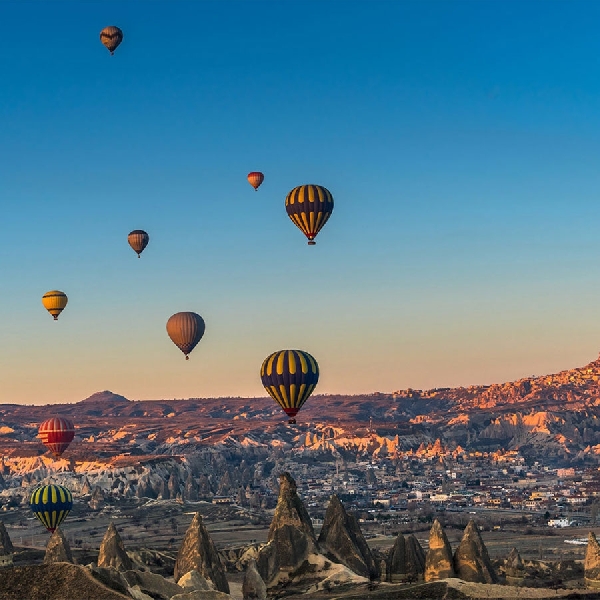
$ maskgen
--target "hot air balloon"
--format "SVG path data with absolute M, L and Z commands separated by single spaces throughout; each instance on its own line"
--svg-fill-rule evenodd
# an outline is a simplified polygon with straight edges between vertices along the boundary
M 189 354 L 195 347 L 203 336 L 205 329 L 205 323 L 201 316 L 193 312 L 180 312 L 171 316 L 167 322 L 166 328 L 169 336 L 173 342 L 184 354 L 187 360 L 189 360 Z
M 114 52 L 123 40 L 123 33 L 121 29 L 115 26 L 108 26 L 103 29 L 100 33 L 100 40 L 103 45 L 109 50 L 111 55 L 114 55 Z
M 137 254 L 139 259 L 141 254 L 148 244 L 149 240 L 149 236 L 146 231 L 140 230 L 132 230 L 128 235 L 128 242 L 131 247 Z
M 75 434 L 73 423 L 68 419 L 60 417 L 55 417 L 47 420 L 42 423 L 39 428 L 38 435 L 41 439 L 42 443 L 53 453 L 56 458 L 59 458 L 69 445 L 73 439 Z
M 29 504 L 32 511 L 41 523 L 52 533 L 66 518 L 73 506 L 73 498 L 71 492 L 63 486 L 53 484 L 39 487 L 34 490 L 30 498 Z
M 293 189 L 287 196 L 285 202 L 287 214 L 294 223 L 307 237 L 309 245 L 316 245 L 314 239 L 318 233 L 330 217 L 333 210 L 334 203 L 332 194 L 324 187 L 317 185 L 302 185 Z
M 68 299 L 64 292 L 56 290 L 52 290 L 43 295 L 42 300 L 43 305 L 49 313 L 53 316 L 54 320 L 57 320 L 59 315 L 67 305 Z
M 253 188 L 257 191 L 259 186 L 261 185 L 264 180 L 264 174 L 260 172 L 250 172 L 247 177 L 248 181 Z
M 317 385 L 319 374 L 318 362 L 308 353 L 300 350 L 282 350 L 273 353 L 264 360 L 260 372 L 262 383 L 269 394 L 281 407 L 288 416 L 290 425 L 296 423 L 295 416 Z

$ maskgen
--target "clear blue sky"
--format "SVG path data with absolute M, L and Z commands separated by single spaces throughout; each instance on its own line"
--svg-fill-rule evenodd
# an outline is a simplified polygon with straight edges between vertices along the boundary
M 595 358 L 600 347 L 600 36 L 600 4 L 589 2 L 483 2 L 201 1 L 2 2 L 0 49 L 0 291 L 3 307 L 0 329 L 0 402 L 73 402 L 106 388 L 135 399 L 223 395 L 265 395 L 257 372 L 264 357 L 280 348 L 301 348 L 313 354 L 321 366 L 320 392 L 361 392 L 498 382 L 577 366 Z M 311 248 L 285 214 L 284 199 L 290 189 L 306 182 L 325 185 L 336 198 L 333 215 Z M 185 310 L 197 311 L 206 320 L 207 332 L 188 362 L 167 337 L 164 324 L 171 314 Z M 40 297 L 51 288 L 66 291 L 70 303 L 56 324 L 42 307 Z M 109 24 L 123 29 L 125 39 L 112 58 L 99 41 L 99 31 Z M 150 244 L 139 261 L 126 243 L 127 232 L 137 227 L 150 232 Z M 245 179 L 251 169 L 265 172 L 265 182 L 256 194 Z

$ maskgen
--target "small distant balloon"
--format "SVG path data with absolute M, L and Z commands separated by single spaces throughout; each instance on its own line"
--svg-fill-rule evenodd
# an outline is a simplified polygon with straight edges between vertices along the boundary
M 316 245 L 314 239 L 332 214 L 334 203 L 332 194 L 323 186 L 310 184 L 298 186 L 291 191 L 287 196 L 285 202 L 286 210 L 288 215 L 292 221 L 305 235 L 308 239 L 308 245 Z
M 100 40 L 103 45 L 109 50 L 111 55 L 114 55 L 114 52 L 123 40 L 123 33 L 121 29 L 115 26 L 108 26 L 103 29 L 100 33 Z
M 248 181 L 253 188 L 257 191 L 259 186 L 261 185 L 264 180 L 264 174 L 261 172 L 250 172 L 247 177 Z
M 75 433 L 73 422 L 68 419 L 61 417 L 55 417 L 46 420 L 39 426 L 38 435 L 42 442 L 53 454 L 56 458 L 60 457 L 70 444 L 74 437 Z
M 32 492 L 29 503 L 31 509 L 34 514 L 49 532 L 53 533 L 66 518 L 73 506 L 73 498 L 71 493 L 66 487 L 54 484 L 41 486 L 37 488 Z
M 148 244 L 149 240 L 149 236 L 148 233 L 142 230 L 132 230 L 128 235 L 128 242 L 131 247 L 137 254 L 139 259 L 141 254 Z
M 299 350 L 281 350 L 271 354 L 264 360 L 260 370 L 261 381 L 268 393 L 281 407 L 288 416 L 290 424 L 296 424 L 295 417 L 318 383 L 319 375 L 319 368 L 315 359 L 307 352 Z
M 63 292 L 58 290 L 53 290 L 43 294 L 42 301 L 43 305 L 49 313 L 53 316 L 54 320 L 58 320 L 58 317 L 67 305 L 68 301 L 67 295 Z
M 193 312 L 180 312 L 173 315 L 168 319 L 166 327 L 168 335 L 175 345 L 184 353 L 186 360 L 189 360 L 189 355 L 204 335 L 205 329 L 205 322 L 201 316 Z

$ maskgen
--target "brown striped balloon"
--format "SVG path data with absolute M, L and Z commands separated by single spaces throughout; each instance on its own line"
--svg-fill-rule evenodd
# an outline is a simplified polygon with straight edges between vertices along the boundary
M 201 316 L 193 312 L 180 312 L 171 316 L 167 322 L 166 328 L 169 336 L 173 342 L 184 354 L 188 361 L 189 355 L 201 339 L 205 331 L 205 323 Z
M 110 51 L 111 55 L 114 55 L 114 52 L 123 40 L 123 33 L 121 29 L 115 26 L 108 26 L 103 29 L 100 33 L 100 40 L 103 45 Z
M 137 254 L 139 259 L 141 253 L 146 247 L 149 241 L 149 237 L 148 233 L 142 230 L 132 230 L 128 235 L 128 242 L 131 247 Z

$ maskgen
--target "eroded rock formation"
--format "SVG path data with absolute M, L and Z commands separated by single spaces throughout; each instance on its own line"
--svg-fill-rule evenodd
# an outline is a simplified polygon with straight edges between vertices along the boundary
M 242 586 L 243 600 L 266 600 L 267 596 L 267 589 L 265 584 L 257 569 L 255 560 L 251 559 L 248 563 L 245 574 Z
M 510 585 L 519 585 L 523 582 L 526 575 L 526 571 L 518 550 L 513 547 L 505 562 L 505 571 L 507 583 Z
M 14 552 L 14 548 L 12 542 L 8 533 L 2 521 L 0 521 L 0 555 L 10 554 Z
M 132 562 L 125 551 L 123 543 L 113 523 L 111 522 L 100 546 L 98 561 L 98 567 L 112 567 L 118 570 L 123 571 L 131 570 L 133 567 Z
M 586 586 L 594 588 L 600 588 L 600 546 L 594 533 L 590 531 L 588 535 L 588 542 L 584 564 L 584 575 Z
M 289 473 L 283 473 L 280 477 L 279 497 L 272 522 L 269 531 L 267 543 L 260 551 L 257 563 L 258 571 L 268 586 L 280 570 L 290 572 L 300 566 L 307 558 L 309 554 L 318 552 L 318 547 L 311 520 L 306 509 L 298 495 L 296 483 Z
M 334 494 L 330 500 L 318 541 L 321 551 L 333 560 L 342 564 L 361 576 L 373 579 L 379 578 L 380 572 L 367 543 L 354 516 L 347 513 L 338 496 Z
M 470 520 L 466 527 L 461 541 L 454 555 L 454 569 L 458 577 L 465 581 L 476 583 L 497 583 L 497 577 L 490 560 L 487 550 L 480 534 L 479 529 L 474 521 Z
M 389 554 L 386 566 L 387 568 L 387 580 L 391 582 L 416 581 L 423 578 L 425 567 L 426 556 L 420 544 L 414 535 L 410 535 L 406 538 L 401 534 L 399 534 Z
M 70 563 L 74 563 L 73 557 L 71 551 L 70 546 L 62 531 L 59 526 L 54 532 L 47 543 L 46 551 L 44 559 L 44 563 L 66 562 Z
M 456 576 L 453 565 L 453 561 L 452 550 L 444 530 L 439 521 L 436 518 L 430 531 L 429 540 L 429 549 L 427 553 L 426 558 L 424 578 L 425 582 L 429 582 Z
M 200 513 L 196 513 L 185 535 L 178 553 L 174 569 L 174 578 L 176 582 L 184 575 L 194 569 L 206 579 L 212 582 L 217 590 L 229 594 L 229 587 L 222 564 L 215 546 L 203 523 Z

